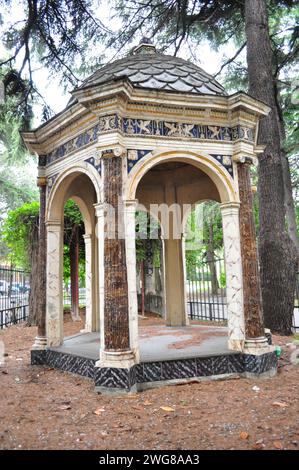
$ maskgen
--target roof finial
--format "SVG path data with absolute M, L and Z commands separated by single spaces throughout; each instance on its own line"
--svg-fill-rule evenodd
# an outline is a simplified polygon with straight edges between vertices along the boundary
M 133 54 L 155 54 L 156 52 L 156 48 L 154 44 L 152 42 L 150 38 L 144 37 L 143 37 L 137 47 L 133 49 Z

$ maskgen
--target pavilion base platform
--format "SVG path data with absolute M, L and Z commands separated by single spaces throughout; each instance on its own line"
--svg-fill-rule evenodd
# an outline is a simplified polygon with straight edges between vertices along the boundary
M 262 377 L 275 375 L 277 368 L 277 359 L 274 351 L 258 355 L 253 355 L 230 351 L 227 346 L 227 329 L 223 327 L 210 327 L 195 325 L 180 328 L 160 326 L 141 327 L 139 340 L 140 350 L 140 362 L 129 368 L 121 368 L 99 367 L 95 365 L 99 358 L 99 333 L 82 333 L 64 339 L 62 346 L 31 351 L 31 365 L 46 365 L 92 379 L 95 384 L 96 391 L 103 393 L 118 393 L 142 390 L 156 386 L 198 380 L 230 377 L 234 375 L 250 377 Z

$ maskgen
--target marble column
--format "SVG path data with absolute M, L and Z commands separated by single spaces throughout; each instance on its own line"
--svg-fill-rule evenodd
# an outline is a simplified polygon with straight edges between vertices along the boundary
M 241 255 L 239 219 L 239 203 L 225 203 L 220 205 L 223 227 L 223 234 L 225 257 L 226 281 L 227 310 L 228 320 L 228 333 L 229 337 L 228 342 L 229 349 L 239 351 L 243 351 L 245 342 L 245 326 L 244 321 L 243 298 L 242 260 Z
M 100 367 L 129 368 L 135 363 L 136 359 L 131 347 L 129 294 L 127 272 L 127 261 L 125 237 L 125 219 L 126 211 L 122 197 L 123 191 L 123 153 L 118 151 L 102 152 L 103 203 L 95 207 L 98 220 L 97 228 L 99 249 L 100 295 L 100 330 L 101 338 L 100 359 L 96 365 Z M 130 219 L 130 210 L 127 215 Z
M 46 330 L 48 346 L 59 346 L 63 341 L 63 297 L 62 280 L 63 258 L 63 235 L 62 224 L 60 220 L 52 220 L 47 222 L 46 221 L 47 237 L 47 268 L 46 311 Z
M 136 258 L 136 248 L 135 239 L 136 235 L 135 228 L 135 215 L 138 202 L 137 200 L 125 201 L 125 230 L 126 252 L 127 273 L 128 289 L 129 319 L 130 347 L 134 355 L 135 362 L 139 362 L 139 353 L 138 330 L 138 312 L 137 289 Z
M 264 349 L 268 349 L 268 345 L 264 329 L 262 307 L 260 281 L 255 228 L 253 212 L 253 203 L 250 174 L 250 167 L 252 160 L 246 157 L 237 162 L 240 203 L 240 233 L 243 277 L 243 296 L 246 340 L 245 345 L 246 352 L 253 353 L 264 352 Z
M 92 235 L 90 234 L 83 235 L 85 246 L 85 304 L 86 302 L 85 311 L 85 328 L 81 332 L 91 332 L 95 330 L 94 326 L 93 311 L 93 301 L 92 303 L 93 296 L 93 292 L 92 285 L 93 287 L 92 266 Z
M 184 265 L 184 261 L 183 244 L 181 239 L 176 239 L 170 238 L 165 240 L 165 276 L 166 310 L 166 326 L 184 326 L 188 323 L 186 311 L 185 292 Z
M 184 267 L 184 253 L 182 237 L 182 211 L 177 199 L 177 188 L 170 179 L 165 185 L 164 190 L 165 201 L 168 207 L 167 218 L 164 222 L 162 216 L 162 222 L 165 237 L 164 241 L 165 269 L 165 286 L 166 308 L 166 326 L 185 326 L 188 322 L 186 306 Z
M 39 176 L 37 180 L 37 184 L 39 188 L 40 196 L 39 219 L 39 231 L 38 254 L 38 266 L 37 270 L 38 280 L 38 290 L 37 305 L 38 303 L 37 334 L 34 344 L 32 347 L 33 350 L 40 350 L 45 349 L 47 344 L 46 331 L 46 233 L 45 220 L 46 202 L 47 180 L 45 176 Z

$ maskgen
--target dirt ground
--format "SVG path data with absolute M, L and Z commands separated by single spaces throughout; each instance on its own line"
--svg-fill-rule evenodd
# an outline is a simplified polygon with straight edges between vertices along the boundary
M 289 362 L 293 338 L 275 337 L 275 343 L 282 346 L 283 354 L 279 361 L 279 370 L 277 376 L 271 379 L 250 380 L 242 378 L 218 381 L 209 381 L 159 388 L 123 397 L 110 397 L 95 394 L 92 381 L 53 369 L 29 365 L 29 352 L 37 329 L 19 325 L 0 332 L 0 339 L 5 343 L 5 364 L 0 366 L 0 449 L 148 449 L 159 450 L 192 449 L 299 449 L 299 401 L 298 396 L 299 366 Z M 68 318 L 65 324 L 65 335 L 75 334 L 82 326 L 81 322 L 74 323 Z M 148 320 L 142 320 L 142 324 L 148 324 Z M 158 320 L 151 324 L 159 324 Z

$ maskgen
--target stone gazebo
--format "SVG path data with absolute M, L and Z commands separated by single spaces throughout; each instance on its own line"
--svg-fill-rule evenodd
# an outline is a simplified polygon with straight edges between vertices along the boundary
M 270 111 L 267 106 L 244 93 L 238 93 L 228 96 L 222 86 L 200 68 L 180 58 L 160 54 L 152 44 L 142 43 L 128 56 L 100 68 L 73 91 L 71 100 L 64 110 L 34 131 L 22 134 L 27 147 L 39 156 L 40 218 L 40 282 L 45 301 L 41 302 L 38 336 L 32 350 L 32 364 L 47 364 L 93 378 L 98 391 L 128 390 L 144 387 L 148 382 L 235 373 L 242 374 L 272 374 L 276 369 L 275 355 L 265 336 L 262 311 L 250 181 L 250 165 L 257 161 L 257 155 L 262 149 L 257 145 L 258 121 Z M 135 213 L 138 202 L 150 210 L 150 204 L 166 204 L 181 208 L 184 217 L 184 207 L 209 199 L 219 201 L 222 213 L 227 287 L 228 339 L 227 351 L 195 356 L 143 359 L 138 336 L 138 315 L 136 286 Z M 85 224 L 86 270 L 86 322 L 84 332 L 73 339 L 73 349 L 65 349 L 63 337 L 63 293 L 62 289 L 63 237 L 63 218 L 64 204 L 70 197 L 79 205 Z M 188 326 L 185 295 L 183 234 L 175 238 L 173 221 L 164 240 L 166 326 L 170 328 Z M 92 343 L 96 356 L 92 355 L 86 344 Z M 115 237 L 109 235 L 115 227 Z M 81 338 L 86 347 L 80 346 Z M 155 338 L 151 348 L 155 350 Z

